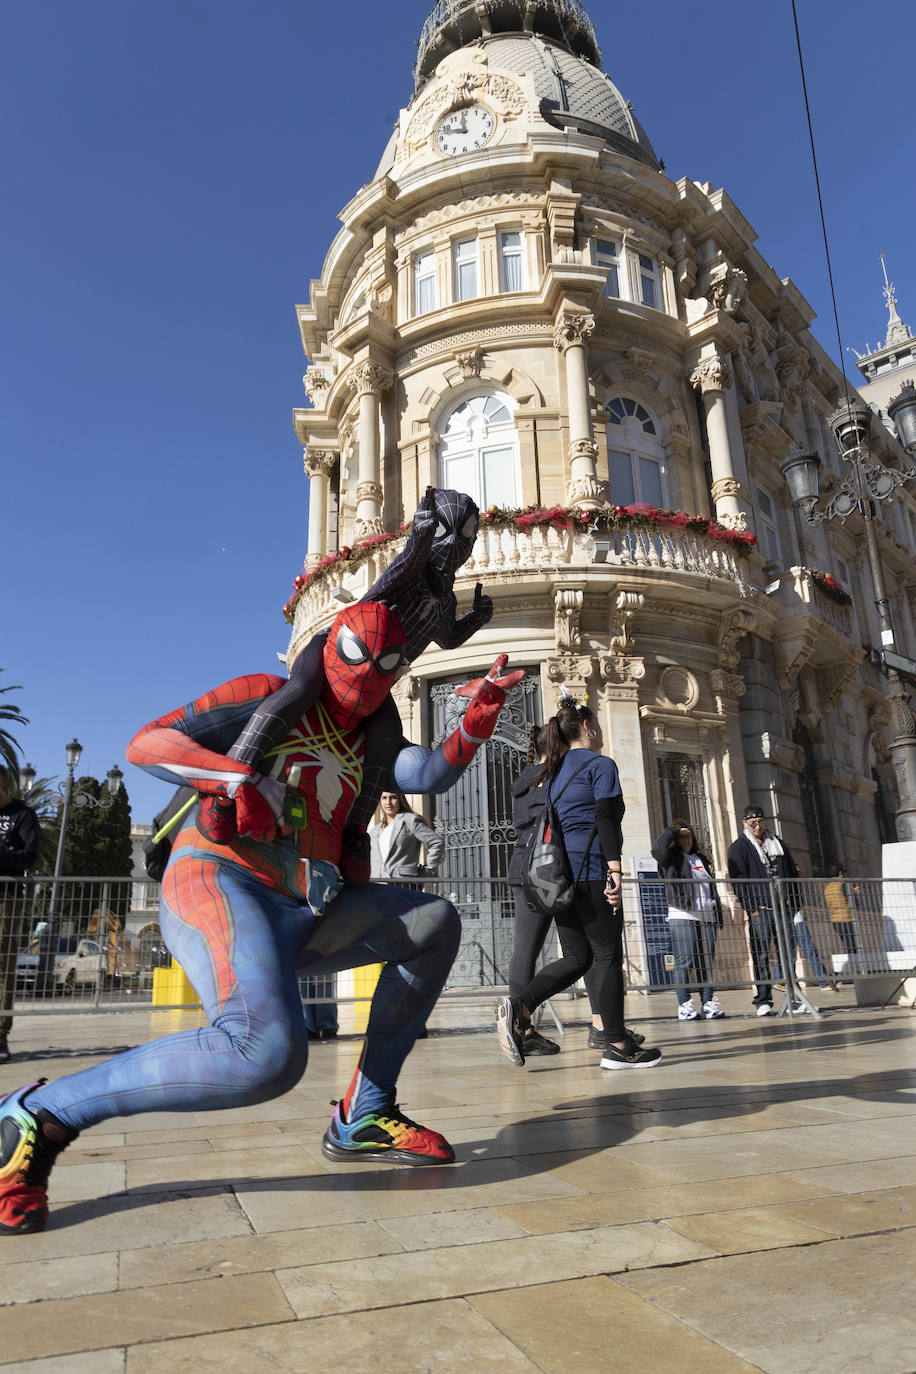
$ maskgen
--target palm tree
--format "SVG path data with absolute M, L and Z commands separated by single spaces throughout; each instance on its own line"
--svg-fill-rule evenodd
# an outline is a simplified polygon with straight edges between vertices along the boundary
M 18 758 L 21 751 L 18 743 L 6 728 L 0 725 L 0 761 L 14 774 L 18 768 Z M 19 707 L 8 702 L 0 701 L 0 722 L 13 722 L 19 726 L 26 726 L 29 722 Z M 0 698 L 7 693 L 22 690 L 20 686 L 0 687 Z
M 59 833 L 61 797 L 57 787 L 58 778 L 46 777 L 36 777 L 27 793 L 22 790 L 15 767 L 8 774 L 7 792 L 11 799 L 18 798 L 26 802 L 36 814 L 40 823 L 41 835 L 40 856 L 33 873 L 53 874 Z

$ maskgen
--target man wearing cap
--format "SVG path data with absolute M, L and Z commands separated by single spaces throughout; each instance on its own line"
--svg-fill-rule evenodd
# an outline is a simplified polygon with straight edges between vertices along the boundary
M 767 830 L 763 807 L 748 804 L 743 811 L 744 831 L 731 845 L 728 852 L 728 870 L 738 899 L 748 916 L 754 979 L 757 986 L 753 1003 L 759 1016 L 769 1015 L 773 1010 L 770 965 L 770 946 L 775 943 L 778 957 L 773 890 L 770 879 L 795 879 L 799 870 L 787 846 L 773 833 Z M 793 941 L 790 958 L 794 957 L 794 940 L 789 925 L 786 937 Z

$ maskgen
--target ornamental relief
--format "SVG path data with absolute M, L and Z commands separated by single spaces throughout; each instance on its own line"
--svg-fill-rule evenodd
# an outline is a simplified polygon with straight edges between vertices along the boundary
M 582 197 L 580 202 L 583 209 L 594 209 L 604 211 L 615 217 L 640 223 L 653 230 L 661 237 L 667 237 L 664 226 L 638 209 L 633 204 L 622 197 L 611 198 L 592 195 Z M 609 230 L 620 232 L 616 225 L 609 225 L 594 215 L 584 218 L 583 227 L 587 233 L 602 232 Z
M 458 202 L 450 201 L 418 217 L 397 236 L 395 242 L 398 247 L 407 238 L 446 223 L 450 224 L 463 216 L 478 219 L 489 212 L 498 212 L 503 210 L 524 211 L 529 214 L 533 211 L 543 211 L 544 196 L 537 194 L 503 192 L 466 199 Z M 535 225 L 543 223 L 543 214 L 535 218 Z
M 535 336 L 546 336 L 553 333 L 553 325 L 547 322 L 531 322 L 523 325 L 513 324 L 496 324 L 447 336 L 435 341 L 421 345 L 399 356 L 397 361 L 398 371 L 403 371 L 414 363 L 438 355 L 446 356 L 456 348 L 489 342 L 499 338 L 509 341 L 522 340 Z
M 409 122 L 397 155 L 398 160 L 411 156 L 426 144 L 439 117 L 449 109 L 480 99 L 488 101 L 505 120 L 515 119 L 526 109 L 526 103 L 522 89 L 516 82 L 505 76 L 477 70 L 461 72 L 451 79 L 439 85 L 431 94 L 420 101 Z

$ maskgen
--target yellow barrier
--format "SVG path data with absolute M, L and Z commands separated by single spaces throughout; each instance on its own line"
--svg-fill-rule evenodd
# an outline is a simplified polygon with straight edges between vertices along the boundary
M 201 1001 L 181 966 L 173 960 L 170 968 L 154 968 L 153 975 L 152 1006 L 199 1006 Z
M 373 995 L 384 965 L 379 963 L 353 969 L 353 997 L 370 999 Z M 368 1023 L 371 1001 L 356 1001 L 353 1008 L 354 1016 L 354 1033 L 359 1034 L 365 1033 Z

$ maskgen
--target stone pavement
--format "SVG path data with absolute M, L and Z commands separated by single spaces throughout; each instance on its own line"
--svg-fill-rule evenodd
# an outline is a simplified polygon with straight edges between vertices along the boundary
M 581 1026 L 568 1029 L 562 1054 L 513 1070 L 487 1033 L 435 1034 L 415 1048 L 400 1083 L 401 1102 L 416 1119 L 443 1130 L 457 1147 L 458 1164 L 440 1170 L 330 1165 L 319 1153 L 331 1099 L 344 1090 L 359 1051 L 355 1037 L 315 1046 L 302 1084 L 280 1100 L 238 1112 L 153 1115 L 112 1121 L 84 1134 L 62 1157 L 51 1179 L 52 1222 L 44 1234 L 0 1240 L 0 1369 L 38 1374 L 205 1374 L 366 1373 L 397 1368 L 412 1374 L 547 1371 L 551 1374 L 736 1374 L 741 1371 L 907 1374 L 916 1368 L 916 1014 L 905 1009 L 873 1010 L 840 1005 L 821 1020 L 762 1021 L 740 1014 L 716 1023 L 637 1020 L 666 1056 L 654 1071 L 600 1071 Z M 199 1021 L 195 1012 L 19 1017 L 11 1041 L 18 1058 L 0 1070 L 0 1091 L 91 1064 L 112 1051 Z M 747 1010 L 744 993 L 722 998 L 735 1012 Z

